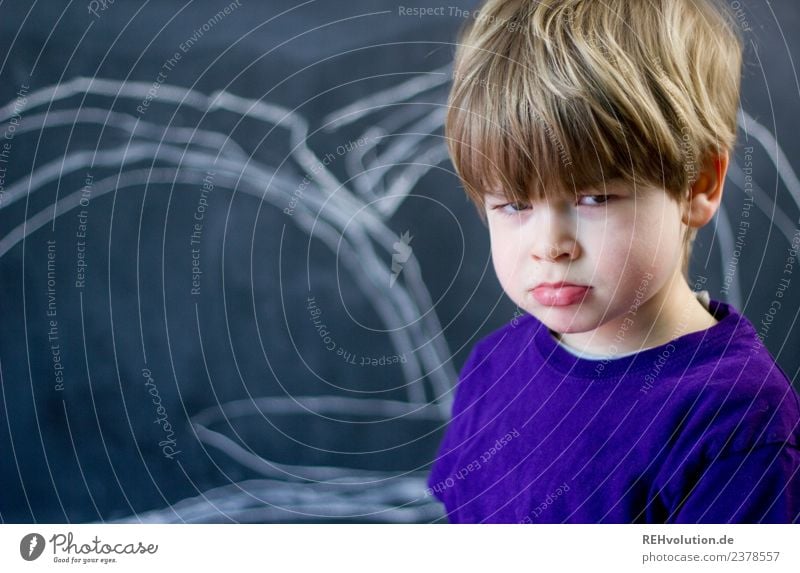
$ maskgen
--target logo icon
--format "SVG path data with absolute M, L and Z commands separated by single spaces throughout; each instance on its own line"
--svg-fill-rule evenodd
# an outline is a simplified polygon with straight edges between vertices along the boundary
M 45 540 L 43 536 L 37 533 L 30 533 L 23 537 L 20 543 L 20 553 L 23 559 L 27 561 L 33 561 L 40 557 L 45 548 Z
M 399 275 L 402 271 L 403 267 L 410 257 L 412 253 L 412 248 L 410 247 L 410 243 L 413 238 L 408 230 L 399 237 L 399 241 L 394 242 L 393 246 L 394 252 L 392 258 L 392 265 L 391 269 L 392 273 L 390 279 L 390 288 L 393 287 Z

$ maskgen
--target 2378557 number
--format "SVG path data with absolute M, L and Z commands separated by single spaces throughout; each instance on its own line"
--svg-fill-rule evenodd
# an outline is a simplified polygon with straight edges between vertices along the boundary
M 765 561 L 763 562 L 777 561 L 780 554 L 780 552 L 774 551 L 776 552 L 763 551 L 759 552 L 743 551 L 739 551 L 737 552 L 731 552 L 729 560 L 733 562 L 750 562 Z

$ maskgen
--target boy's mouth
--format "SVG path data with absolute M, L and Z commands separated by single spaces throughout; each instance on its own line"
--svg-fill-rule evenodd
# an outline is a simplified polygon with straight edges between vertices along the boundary
M 545 306 L 567 306 L 579 303 L 583 300 L 591 288 L 590 286 L 582 285 L 577 285 L 565 282 L 560 282 L 556 283 L 542 283 L 530 290 L 532 295 L 536 301 Z

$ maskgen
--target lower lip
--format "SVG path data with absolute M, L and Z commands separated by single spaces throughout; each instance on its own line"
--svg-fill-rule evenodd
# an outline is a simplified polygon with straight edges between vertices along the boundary
M 554 306 L 558 307 L 565 306 L 569 306 L 581 302 L 589 291 L 591 287 L 583 286 L 564 286 L 560 287 L 538 287 L 532 290 L 532 294 L 536 301 L 545 306 Z

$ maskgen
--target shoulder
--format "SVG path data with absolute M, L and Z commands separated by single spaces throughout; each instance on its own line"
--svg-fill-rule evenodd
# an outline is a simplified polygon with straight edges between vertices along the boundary
M 764 348 L 748 356 L 737 354 L 729 359 L 724 355 L 714 363 L 705 363 L 703 367 L 691 368 L 678 382 L 674 389 L 674 403 L 680 404 L 684 412 L 685 427 L 693 429 L 690 433 L 704 444 L 708 454 L 715 455 L 719 453 L 731 454 L 770 444 L 783 444 L 800 447 L 800 399 L 786 376 Z
M 478 371 L 484 376 L 491 371 L 505 371 L 510 367 L 521 362 L 528 363 L 534 353 L 531 352 L 537 330 L 542 324 L 530 314 L 516 317 L 503 326 L 491 332 L 475 343 L 461 371 L 461 382 L 471 376 L 473 372 Z
M 800 445 L 800 399 L 788 378 L 758 337 L 755 329 L 748 319 L 725 304 L 728 312 L 721 327 L 712 329 L 709 336 L 697 342 L 697 349 L 687 353 L 686 359 L 678 362 L 680 367 L 671 372 L 672 382 L 655 387 L 646 399 L 658 407 L 666 403 L 681 422 L 682 434 L 687 440 L 686 446 L 693 450 L 697 446 L 714 456 L 721 452 L 732 454 L 771 444 Z
M 505 386 L 504 382 L 513 378 L 517 369 L 522 368 L 528 370 L 538 355 L 531 347 L 539 323 L 533 316 L 525 315 L 514 319 L 505 325 L 491 332 L 475 343 L 461 369 L 455 392 L 454 413 L 468 409 L 485 396 L 490 394 L 495 399 L 500 399 L 502 392 L 498 385 Z

